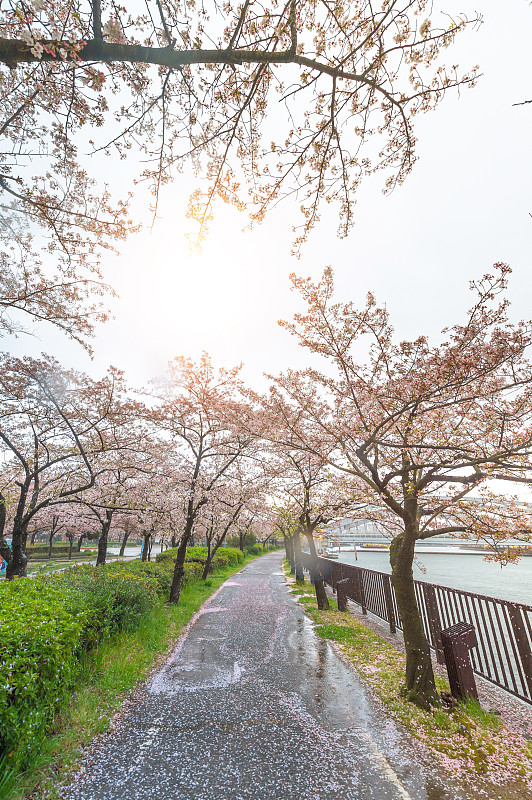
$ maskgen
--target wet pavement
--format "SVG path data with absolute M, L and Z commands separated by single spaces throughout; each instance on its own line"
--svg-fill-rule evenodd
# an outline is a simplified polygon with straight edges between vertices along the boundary
M 409 738 L 381 714 L 356 676 L 313 631 L 312 625 L 287 589 L 281 569 L 281 553 L 271 553 L 250 564 L 222 586 L 201 611 L 162 670 L 152 677 L 139 699 L 88 753 L 82 770 L 59 795 L 66 800 L 269 800 L 444 800 L 464 797 L 446 789 L 442 780 L 421 766 L 418 752 Z

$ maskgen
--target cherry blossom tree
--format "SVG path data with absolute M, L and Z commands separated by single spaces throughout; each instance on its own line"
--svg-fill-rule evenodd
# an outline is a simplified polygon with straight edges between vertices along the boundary
M 8 578 L 26 573 L 25 545 L 28 525 L 39 512 L 46 507 L 72 501 L 80 492 L 90 490 L 95 484 L 97 475 L 93 465 L 97 454 L 114 445 L 116 424 L 115 414 L 123 387 L 121 374 L 112 369 L 100 382 L 75 372 L 63 370 L 55 360 L 47 357 L 37 360 L 28 358 L 20 359 L 2 355 L 0 359 L 0 389 L 2 396 L 0 411 L 0 447 L 8 466 L 0 475 L 5 484 L 0 487 L 4 501 L 10 493 L 14 502 L 11 510 L 12 530 L 12 547 L 6 572 Z
M 170 365 L 168 380 L 158 382 L 157 394 L 161 402 L 157 415 L 157 425 L 172 442 L 175 481 L 183 500 L 183 526 L 178 545 L 170 597 L 170 603 L 179 603 L 183 579 L 186 551 L 201 513 L 219 486 L 231 473 L 253 443 L 253 437 L 238 423 L 249 413 L 241 397 L 242 386 L 238 376 L 240 368 L 215 370 L 208 355 L 204 352 L 198 364 L 179 356 Z
M 204 510 L 200 523 L 205 543 L 207 550 L 207 554 L 202 575 L 203 581 L 207 578 L 212 569 L 212 562 L 218 550 L 224 543 L 230 531 L 236 526 L 238 519 L 243 507 L 243 503 L 238 501 L 233 505 L 230 500 L 211 503 Z
M 263 435 L 275 460 L 277 477 L 277 491 L 280 495 L 280 506 L 286 511 L 277 521 L 283 525 L 285 539 L 289 540 L 292 551 L 296 581 L 304 582 L 301 536 L 306 543 L 311 557 L 310 576 L 315 589 L 318 608 L 328 610 L 329 604 L 315 546 L 314 533 L 322 525 L 338 515 L 339 511 L 352 509 L 356 504 L 355 481 L 348 481 L 334 473 L 329 466 L 330 455 L 322 436 L 313 444 L 314 424 L 308 425 L 302 416 L 298 404 L 287 400 L 286 394 L 273 383 L 269 394 L 261 399 L 261 413 Z M 306 449 L 302 451 L 301 440 L 306 441 Z
M 191 198 L 190 214 L 197 222 L 197 241 L 205 235 L 216 197 L 250 210 L 252 222 L 261 221 L 267 211 L 286 196 L 297 195 L 303 214 L 296 240 L 296 248 L 318 220 L 321 200 L 337 203 L 341 236 L 346 234 L 353 222 L 354 198 L 363 176 L 383 170 L 388 192 L 405 179 L 416 160 L 414 117 L 435 108 L 448 90 L 475 83 L 475 71 L 465 74 L 442 63 L 441 55 L 472 20 L 438 12 L 428 0 L 330 2 L 326 0 L 293 0 L 196 5 L 188 0 L 173 0 L 126 9 L 100 0 L 59 0 L 7 0 L 0 21 L 1 92 L 3 105 L 0 187 L 11 214 L 31 217 L 54 252 L 68 263 L 94 263 L 99 249 L 127 232 L 126 204 L 113 201 L 107 189 L 95 184 L 94 171 L 80 152 L 112 154 L 131 162 L 134 153 L 139 161 L 137 178 L 151 184 L 156 214 L 159 190 L 189 159 L 208 184 Z M 273 120 L 268 113 L 273 102 L 277 110 Z
M 122 530 L 122 536 L 120 545 L 119 556 L 124 557 L 126 548 L 130 536 L 138 536 L 138 521 L 134 514 L 128 513 L 130 514 L 122 514 L 117 524 L 117 527 Z
M 326 270 L 319 284 L 293 276 L 293 282 L 306 304 L 305 312 L 295 316 L 293 323 L 282 323 L 311 352 L 326 359 L 330 366 L 327 374 L 314 369 L 288 373 L 278 378 L 276 386 L 299 410 L 305 425 L 293 428 L 293 436 L 301 451 L 323 459 L 338 472 L 357 482 L 357 489 L 389 522 L 389 529 L 395 531 L 390 552 L 393 584 L 403 627 L 407 657 L 405 692 L 413 701 L 425 706 L 438 703 L 429 649 L 416 602 L 412 570 L 415 542 L 445 533 L 491 542 L 493 557 L 504 561 L 511 557 L 502 541 L 511 536 L 530 539 L 532 518 L 527 505 L 514 496 L 496 491 L 497 486 L 529 486 L 532 480 L 532 367 L 526 357 L 532 335 L 531 323 L 512 324 L 508 318 L 508 301 L 504 299 L 509 268 L 499 263 L 492 273 L 471 284 L 475 302 L 464 323 L 444 329 L 440 343 L 432 344 L 422 335 L 412 342 L 395 342 L 386 310 L 378 307 L 371 294 L 360 310 L 351 303 L 333 302 L 333 271 Z M 354 356 L 367 346 L 366 361 Z
M 141 413 L 145 411 L 136 404 L 123 402 L 119 413 L 115 409 L 115 424 L 112 442 L 96 456 L 92 464 L 97 477 L 93 487 L 78 494 L 75 499 L 86 506 L 99 523 L 101 532 L 98 541 L 98 550 L 97 565 L 105 564 L 111 527 L 121 515 L 127 515 L 137 512 L 139 521 L 147 512 L 160 514 L 160 509 L 156 508 L 159 495 L 155 488 L 158 478 L 157 443 L 149 436 L 147 426 L 141 422 Z

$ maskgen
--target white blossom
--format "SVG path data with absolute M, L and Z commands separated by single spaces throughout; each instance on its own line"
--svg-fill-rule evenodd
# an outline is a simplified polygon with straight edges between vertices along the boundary
M 103 34 L 108 40 L 118 42 L 123 40 L 122 28 L 119 21 L 116 17 L 112 17 L 103 25 L 102 32 Z

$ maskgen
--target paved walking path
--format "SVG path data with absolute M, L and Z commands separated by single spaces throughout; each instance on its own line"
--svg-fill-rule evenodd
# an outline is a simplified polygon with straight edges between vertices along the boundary
M 99 741 L 86 758 L 83 770 L 60 796 L 66 800 L 377 800 L 448 800 L 460 797 L 447 791 L 437 776 L 425 774 L 409 740 L 380 714 L 356 676 L 341 661 L 326 642 L 315 636 L 310 622 L 287 589 L 281 570 L 281 554 L 271 553 L 250 564 L 223 585 L 202 610 L 163 669 L 150 680 L 140 700 L 124 714 L 111 733 Z

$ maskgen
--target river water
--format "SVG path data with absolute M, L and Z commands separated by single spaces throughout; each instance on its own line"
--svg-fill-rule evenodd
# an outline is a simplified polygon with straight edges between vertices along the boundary
M 414 567 L 414 575 L 415 579 L 525 604 L 532 605 L 532 557 L 523 557 L 520 562 L 502 567 L 498 564 L 486 561 L 482 555 L 457 553 L 419 553 Z M 390 573 L 389 552 L 357 551 L 358 561 L 353 551 L 341 550 L 338 561 L 370 569 Z

